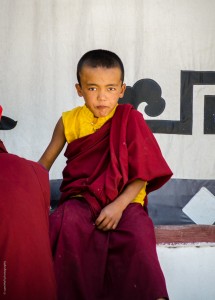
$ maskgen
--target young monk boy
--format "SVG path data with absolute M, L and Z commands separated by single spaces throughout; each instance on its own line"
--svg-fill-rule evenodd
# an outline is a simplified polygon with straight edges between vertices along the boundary
M 55 270 L 58 287 L 58 297 L 62 300 L 70 299 L 77 300 L 145 300 L 168 299 L 165 280 L 158 261 L 153 224 L 147 213 L 147 194 L 163 185 L 171 177 L 172 173 L 164 159 L 153 135 L 147 126 L 141 113 L 137 111 L 129 104 L 118 105 L 118 100 L 123 97 L 126 87 L 124 83 L 124 70 L 122 62 L 116 54 L 106 50 L 94 50 L 86 53 L 80 60 L 77 67 L 77 80 L 76 89 L 79 96 L 84 98 L 85 105 L 64 113 L 57 123 L 50 143 L 39 162 L 49 170 L 66 142 L 68 143 L 65 155 L 68 159 L 67 164 L 63 172 L 60 205 L 50 217 L 50 231 Z

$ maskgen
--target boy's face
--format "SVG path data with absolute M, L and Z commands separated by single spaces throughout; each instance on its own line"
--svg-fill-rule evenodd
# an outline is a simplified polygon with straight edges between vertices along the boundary
M 115 107 L 117 105 L 118 99 L 123 97 L 126 88 L 125 84 L 122 84 L 121 77 L 121 69 L 116 67 L 112 68 L 105 68 L 101 67 L 93 68 L 88 66 L 84 66 L 81 71 L 80 75 L 81 85 L 76 84 L 76 88 L 79 96 L 84 98 L 86 105 L 94 115 L 96 117 L 104 117 L 108 115 Z

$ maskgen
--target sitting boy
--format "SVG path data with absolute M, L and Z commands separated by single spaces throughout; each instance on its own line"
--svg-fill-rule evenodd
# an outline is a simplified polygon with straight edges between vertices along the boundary
M 50 231 L 55 270 L 58 287 L 58 297 L 62 300 L 70 299 L 79 300 L 143 300 L 168 299 L 165 281 L 157 256 L 153 224 L 147 213 L 147 194 L 160 187 L 171 177 L 172 173 L 164 159 L 155 138 L 146 124 L 141 113 L 136 110 L 129 104 L 118 105 L 118 100 L 123 97 L 126 87 L 124 83 L 124 68 L 121 60 L 115 53 L 105 50 L 94 50 L 86 53 L 80 60 L 77 67 L 77 80 L 76 88 L 79 96 L 84 98 L 85 105 L 64 113 L 57 123 L 50 143 L 39 162 L 49 169 L 67 141 L 68 145 L 65 154 L 67 158 L 67 165 L 63 172 L 60 205 L 50 217 Z

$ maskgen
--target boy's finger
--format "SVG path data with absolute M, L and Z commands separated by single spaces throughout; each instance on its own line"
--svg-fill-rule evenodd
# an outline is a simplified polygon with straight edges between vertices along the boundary
M 109 230 L 110 230 L 112 226 L 112 222 L 110 220 L 106 219 L 102 221 L 97 227 L 97 228 L 101 230 L 106 230 L 104 231 Z
M 96 224 L 97 226 L 101 223 L 102 223 L 105 218 L 105 215 L 104 217 L 101 213 L 96 220 L 95 222 L 95 226 Z
M 116 229 L 117 225 L 117 223 L 113 221 L 109 220 L 111 221 L 109 222 L 101 229 L 105 231 L 112 230 Z
M 114 225 L 113 223 L 112 230 L 116 229 L 117 225 L 117 223 L 115 223 Z

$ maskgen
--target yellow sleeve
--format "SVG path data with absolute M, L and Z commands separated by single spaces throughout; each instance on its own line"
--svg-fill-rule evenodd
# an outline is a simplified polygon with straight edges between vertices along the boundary
M 79 114 L 81 110 L 82 107 L 77 107 L 69 111 L 67 111 L 62 113 L 62 117 L 64 128 L 64 132 L 67 142 L 69 143 L 73 141 L 78 138 L 78 127 L 79 121 L 78 123 L 79 118 Z
M 144 186 L 136 197 L 132 202 L 137 203 L 141 203 L 139 204 L 144 205 L 144 201 L 146 194 L 146 188 L 147 182 L 145 182 Z

